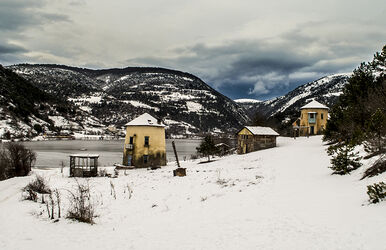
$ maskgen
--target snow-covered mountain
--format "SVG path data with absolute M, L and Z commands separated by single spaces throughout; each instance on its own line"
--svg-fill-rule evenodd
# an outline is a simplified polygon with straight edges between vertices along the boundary
M 235 99 L 234 101 L 237 103 L 246 110 L 247 114 L 251 117 L 253 117 L 254 113 L 255 107 L 259 105 L 261 102 L 260 100 L 254 99 L 243 98 L 241 99 Z
M 345 73 L 343 74 L 338 74 L 327 76 L 300 86 L 287 94 L 270 100 L 260 102 L 253 104 L 243 105 L 251 114 L 258 113 L 267 117 L 279 116 L 282 118 L 289 118 L 292 116 L 297 116 L 300 108 L 302 106 L 314 99 L 328 106 L 332 106 L 336 101 L 342 92 L 343 88 L 351 75 L 351 73 Z
M 0 138 L 8 139 L 36 135 L 40 133 L 48 134 L 72 128 L 84 130 L 91 130 L 99 128 L 103 125 L 94 117 L 79 109 L 74 105 L 60 98 L 54 96 L 41 90 L 33 85 L 27 80 L 21 77 L 10 70 L 3 68 L 0 64 Z
M 213 89 L 197 77 L 188 73 L 160 68 L 134 68 L 94 70 L 57 65 L 33 65 L 23 64 L 8 67 L 21 76 L 31 81 L 35 86 L 48 93 L 59 96 L 75 104 L 84 111 L 96 117 L 106 125 L 121 126 L 137 116 L 145 112 L 162 117 L 167 125 L 169 133 L 176 134 L 193 134 L 210 131 L 217 132 L 232 132 L 249 121 L 244 109 L 234 102 Z

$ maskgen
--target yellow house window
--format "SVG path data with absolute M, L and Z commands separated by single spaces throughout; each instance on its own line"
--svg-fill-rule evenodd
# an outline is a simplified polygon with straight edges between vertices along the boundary
M 133 139 L 132 135 L 129 139 L 129 144 L 133 144 L 134 137 Z
M 148 163 L 149 157 L 148 155 L 143 155 L 143 160 L 144 164 Z
M 323 121 L 324 118 L 323 113 L 321 113 L 321 118 Z
M 149 146 L 149 136 L 145 136 L 144 139 L 144 144 L 145 146 Z

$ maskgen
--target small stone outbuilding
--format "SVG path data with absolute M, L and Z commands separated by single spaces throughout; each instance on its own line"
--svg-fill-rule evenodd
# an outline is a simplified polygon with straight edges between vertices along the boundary
M 238 141 L 237 148 L 237 154 L 243 154 L 263 149 L 269 148 L 276 147 L 276 139 L 279 134 L 270 127 L 252 126 L 246 126 L 240 130 L 237 134 Z

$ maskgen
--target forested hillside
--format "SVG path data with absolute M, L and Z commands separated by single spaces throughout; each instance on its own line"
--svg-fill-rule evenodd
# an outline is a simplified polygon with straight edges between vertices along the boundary
M 330 143 L 329 153 L 332 157 L 332 168 L 335 174 L 346 174 L 360 167 L 361 165 L 359 157 L 353 151 L 354 147 L 358 145 L 363 145 L 368 154 L 365 158 L 375 157 L 375 161 L 372 167 L 367 169 L 363 177 L 373 176 L 386 171 L 386 160 L 385 156 L 386 150 L 386 44 L 380 53 L 376 53 L 372 62 L 367 63 L 363 63 L 354 71 L 336 105 L 334 105 L 330 112 L 331 116 L 326 128 L 324 140 Z

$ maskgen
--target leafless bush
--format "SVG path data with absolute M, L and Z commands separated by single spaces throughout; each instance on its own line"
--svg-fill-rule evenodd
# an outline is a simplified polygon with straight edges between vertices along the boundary
M 57 190 L 59 189 L 53 189 L 48 196 L 48 199 L 46 203 L 47 213 L 49 218 L 53 220 L 54 218 L 55 220 L 55 207 L 57 207 L 57 211 L 56 214 L 58 219 L 61 218 L 61 196 L 59 191 Z
M 35 201 L 37 201 L 38 193 L 41 194 L 42 198 L 42 203 L 44 203 L 44 195 L 46 194 L 50 194 L 51 192 L 50 188 L 46 179 L 42 176 L 36 175 L 35 178 L 22 189 L 23 192 L 27 193 L 27 196 L 25 196 L 25 199 Z
M 101 177 L 108 177 L 108 174 L 106 169 L 100 169 L 98 172 L 98 176 Z
M 119 175 L 119 170 L 118 169 L 114 169 L 114 174 L 113 178 L 117 178 Z
M 4 150 L 1 150 L 0 153 L 0 180 L 4 180 L 8 178 L 9 166 L 8 159 Z
M 61 172 L 63 175 L 63 170 L 65 166 L 64 160 L 63 162 L 62 160 L 60 164 Z
M 36 153 L 19 143 L 7 143 L 5 149 L 6 150 L 1 151 L 1 159 L 7 170 L 7 179 L 15 176 L 26 176 L 31 170 L 31 168 L 34 164 L 36 160 Z
M 27 193 L 27 196 L 24 196 L 24 199 L 29 200 L 35 201 L 36 203 L 37 199 L 37 193 L 34 191 L 30 189 L 26 189 L 26 190 L 23 189 L 24 192 Z
M 96 217 L 95 210 L 95 205 L 93 202 L 90 191 L 90 186 L 88 181 L 84 183 L 80 183 L 76 180 L 77 184 L 75 192 L 69 191 L 70 195 L 70 206 L 68 211 L 67 218 L 73 219 L 82 222 L 87 223 L 94 224 L 94 218 Z
M 58 210 L 58 218 L 61 218 L 61 196 L 59 191 L 57 190 L 59 189 L 55 189 L 54 192 L 56 198 L 56 202 Z
M 195 160 L 199 158 L 200 157 L 196 154 L 192 154 L 190 157 L 191 160 Z
M 31 170 L 31 168 L 34 164 L 36 160 L 36 154 L 31 150 L 27 148 L 23 145 L 18 143 L 7 143 L 4 148 L 4 149 L 0 151 L 0 180 L 11 178 L 15 176 L 24 176 L 28 175 Z
M 217 179 L 216 183 L 220 185 L 225 185 L 228 181 L 222 178 L 221 177 L 221 169 L 218 169 L 216 170 L 217 174 Z
M 132 190 L 130 186 L 128 185 L 130 184 L 127 184 L 124 190 L 124 193 L 126 193 L 126 188 L 128 193 L 128 198 L 131 199 L 133 191 Z
M 111 192 L 111 196 L 115 197 L 113 198 L 116 199 L 116 193 L 114 184 L 111 180 L 110 182 Z

